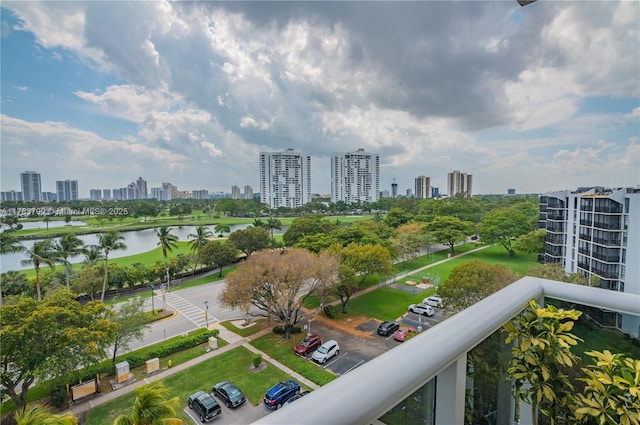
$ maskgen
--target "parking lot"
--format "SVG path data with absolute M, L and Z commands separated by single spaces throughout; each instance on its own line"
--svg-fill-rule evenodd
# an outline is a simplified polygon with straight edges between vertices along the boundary
M 218 425 L 228 425 L 249 424 L 269 414 L 270 412 L 266 407 L 261 404 L 257 406 L 254 406 L 248 401 L 235 409 L 227 408 L 223 402 L 216 398 L 222 409 L 222 413 L 210 423 Z M 194 424 L 200 424 L 199 416 L 197 412 L 187 406 L 184 407 L 184 412 L 193 420 Z

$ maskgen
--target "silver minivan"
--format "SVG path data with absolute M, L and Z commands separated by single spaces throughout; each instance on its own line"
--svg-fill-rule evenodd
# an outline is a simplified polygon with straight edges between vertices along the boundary
M 323 364 L 333 357 L 339 355 L 339 347 L 338 343 L 334 340 L 330 340 L 322 344 L 312 355 L 312 359 L 317 362 Z

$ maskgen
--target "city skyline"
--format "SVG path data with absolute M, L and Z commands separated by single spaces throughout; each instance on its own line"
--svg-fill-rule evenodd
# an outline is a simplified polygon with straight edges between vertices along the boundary
M 624 187 L 640 185 L 640 85 L 639 2 L 537 2 L 523 9 L 515 2 L 164 2 L 2 2 L 2 113 L 0 117 L 1 158 L 0 191 L 20 190 L 19 173 L 36 168 L 44 177 L 44 191 L 56 191 L 48 182 L 78 180 L 81 198 L 88 198 L 90 189 L 121 187 L 121 181 L 143 175 L 153 188 L 166 180 L 181 188 L 227 192 L 233 185 L 259 187 L 259 153 L 293 149 L 312 158 L 312 193 L 330 194 L 330 156 L 360 148 L 380 154 L 380 191 L 389 190 L 395 178 L 400 195 L 413 188 L 416 176 L 431 176 L 431 185 L 445 191 L 447 173 L 457 169 L 473 175 L 473 194 L 505 193 L 512 187 L 519 193 L 537 193 L 593 185 Z

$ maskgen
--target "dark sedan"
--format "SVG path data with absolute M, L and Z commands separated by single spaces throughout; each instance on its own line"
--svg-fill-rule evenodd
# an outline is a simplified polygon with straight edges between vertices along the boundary
M 226 406 L 230 408 L 234 408 L 239 406 L 245 403 L 246 399 L 245 395 L 232 383 L 227 381 L 223 381 L 213 386 L 212 393 L 222 401 L 223 401 Z
M 392 334 L 399 329 L 399 324 L 396 322 L 390 321 L 386 321 L 382 323 L 381 323 L 377 330 L 377 334 L 384 336 L 388 336 Z

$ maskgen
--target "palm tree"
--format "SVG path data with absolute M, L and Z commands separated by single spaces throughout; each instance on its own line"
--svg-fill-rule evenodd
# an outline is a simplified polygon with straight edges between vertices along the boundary
M 218 235 L 222 236 L 223 233 L 230 233 L 230 226 L 225 224 L 216 224 L 214 228 L 214 233 L 215 231 Z
M 103 250 L 104 254 L 105 267 L 104 278 L 101 296 L 101 300 L 103 303 L 105 294 L 107 282 L 108 274 L 108 256 L 110 251 L 123 249 L 121 250 L 127 249 L 126 245 L 122 241 L 124 238 L 119 232 L 115 231 L 110 231 L 98 235 L 98 240 L 100 249 Z
M 67 260 L 81 254 L 85 243 L 75 235 L 69 233 L 61 237 L 54 247 L 54 251 L 58 261 L 64 265 L 65 273 L 65 280 L 67 289 L 70 289 L 70 275 L 71 263 Z
M 122 414 L 115 419 L 112 425 L 183 425 L 184 422 L 180 419 L 173 417 L 176 413 L 176 406 L 178 402 L 178 397 L 167 399 L 168 395 L 168 391 L 160 381 L 155 382 L 136 388 L 136 397 L 129 415 Z
M 103 255 L 101 247 L 96 245 L 87 245 L 83 248 L 81 253 L 85 256 L 83 263 L 91 265 L 95 265 L 98 261 L 104 259 L 104 255 Z
M 186 238 L 190 239 L 191 251 L 198 252 L 208 241 L 209 237 L 213 236 L 213 232 L 212 232 L 206 227 L 202 225 L 196 227 L 196 234 L 189 234 Z
M 274 229 L 278 229 L 278 230 L 282 228 L 282 224 L 280 220 L 278 219 L 269 218 L 266 224 L 266 227 L 270 230 L 272 241 L 274 237 Z
M 0 254 L 6 254 L 24 251 L 24 246 L 22 246 L 17 238 L 13 234 L 13 230 L 7 230 L 0 233 Z
M 58 415 L 50 413 L 47 409 L 38 405 L 33 406 L 29 406 L 22 411 L 18 411 L 15 415 L 16 425 L 78 425 L 78 419 L 73 414 L 69 412 L 65 414 Z
M 36 279 L 37 299 L 41 301 L 40 276 L 40 265 L 43 263 L 48 265 L 53 269 L 55 256 L 53 248 L 53 243 L 51 239 L 46 239 L 34 243 L 31 249 L 26 248 L 24 251 L 29 259 L 20 261 L 23 266 L 29 265 L 33 265 L 36 275 Z
M 167 263 L 167 252 L 171 252 L 177 245 L 178 237 L 170 233 L 171 228 L 165 225 L 155 229 L 155 235 L 158 237 L 159 241 L 157 245 L 161 247 L 165 264 Z

